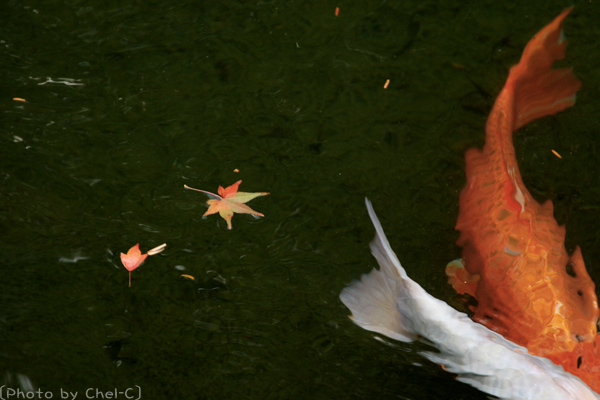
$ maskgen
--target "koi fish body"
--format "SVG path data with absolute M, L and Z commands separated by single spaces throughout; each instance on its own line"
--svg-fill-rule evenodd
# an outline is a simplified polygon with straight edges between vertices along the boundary
M 600 367 L 600 358 L 595 355 L 599 312 L 594 283 L 587 273 L 579 247 L 569 257 L 564 246 L 565 228 L 555 222 L 551 200 L 541 205 L 534 200 L 523 183 L 516 160 L 512 137 L 514 131 L 535 119 L 562 111 L 575 103 L 575 95 L 581 85 L 570 69 L 551 69 L 554 61 L 564 58 L 566 44 L 562 32 L 562 22 L 572 9 L 567 9 L 536 35 L 528 44 L 519 63 L 511 68 L 507 82 L 498 97 L 486 125 L 486 142 L 483 150 L 471 149 L 466 154 L 466 185 L 460 196 L 460 208 L 456 229 L 461 232 L 457 244 L 463 248 L 462 261 L 450 263 L 446 269 L 449 280 L 458 293 L 471 295 L 477 300 L 472 318 L 521 346 L 527 347 L 532 354 L 548 357 L 582 379 L 597 391 L 600 383 L 593 383 L 593 372 Z

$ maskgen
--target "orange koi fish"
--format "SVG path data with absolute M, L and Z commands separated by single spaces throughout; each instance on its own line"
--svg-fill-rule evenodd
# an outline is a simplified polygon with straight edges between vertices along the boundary
M 535 201 L 523 183 L 516 160 L 512 138 L 513 132 L 533 120 L 562 111 L 575 104 L 575 96 L 581 84 L 570 68 L 552 69 L 553 62 L 564 58 L 566 44 L 562 32 L 562 22 L 572 9 L 568 8 L 528 42 L 519 63 L 511 68 L 506 84 L 497 98 L 486 125 L 486 143 L 482 150 L 472 148 L 466 152 L 466 187 L 461 191 L 459 213 L 456 228 L 460 233 L 457 244 L 463 248 L 462 260 L 450 263 L 445 270 L 457 293 L 470 295 L 477 300 L 477 305 L 472 307 L 473 319 L 515 343 L 526 347 L 532 355 L 547 357 L 581 379 L 596 391 L 600 393 L 600 342 L 597 325 L 600 312 L 593 282 L 587 273 L 579 247 L 569 256 L 564 246 L 565 228 L 558 225 L 553 215 L 553 206 L 550 200 L 541 205 Z

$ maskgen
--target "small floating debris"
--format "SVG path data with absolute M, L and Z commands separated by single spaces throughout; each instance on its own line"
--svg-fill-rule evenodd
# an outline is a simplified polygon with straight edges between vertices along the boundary
M 551 150 L 554 155 L 560 159 L 562 159 L 562 156 L 556 151 L 552 149 L 553 150 Z
M 154 255 L 161 253 L 167 246 L 166 242 L 148 251 L 147 254 L 151 256 Z

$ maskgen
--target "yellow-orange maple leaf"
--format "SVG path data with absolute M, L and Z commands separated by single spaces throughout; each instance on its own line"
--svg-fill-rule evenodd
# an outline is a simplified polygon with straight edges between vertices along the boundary
M 228 229 L 232 229 L 232 218 L 234 213 L 239 213 L 250 214 L 259 217 L 265 216 L 244 204 L 253 199 L 260 196 L 268 195 L 270 193 L 264 192 L 249 193 L 247 192 L 238 192 L 238 188 L 242 181 L 241 180 L 226 188 L 219 186 L 218 191 L 218 195 L 210 192 L 194 188 L 184 185 L 185 188 L 201 192 L 209 196 L 211 199 L 207 201 L 209 208 L 203 216 L 214 214 L 218 212 L 221 217 L 227 221 Z

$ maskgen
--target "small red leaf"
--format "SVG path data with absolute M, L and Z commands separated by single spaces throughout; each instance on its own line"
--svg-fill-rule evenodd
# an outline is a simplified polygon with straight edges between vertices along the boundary
M 132 271 L 141 265 L 146 258 L 147 254 L 142 255 L 139 249 L 139 244 L 135 245 L 128 250 L 127 254 L 121 253 L 121 260 L 124 266 L 128 271 Z

